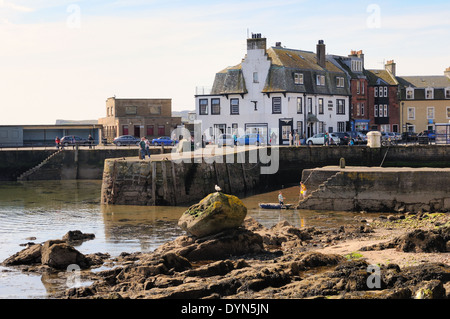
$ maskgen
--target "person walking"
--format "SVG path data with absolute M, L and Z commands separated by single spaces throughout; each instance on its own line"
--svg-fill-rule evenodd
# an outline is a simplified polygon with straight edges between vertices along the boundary
M 300 137 L 297 129 L 295 132 L 294 140 L 294 144 L 296 147 L 300 146 Z
M 150 159 L 150 142 L 145 136 L 145 152 L 147 154 L 149 159 Z M 144 155 L 144 160 L 145 158 L 145 154 Z
M 139 149 L 140 159 L 143 160 L 145 159 L 146 149 L 145 137 L 141 137 L 141 141 L 139 143 Z
M 326 131 L 325 133 L 324 140 L 324 146 L 328 146 L 329 144 L 329 135 Z
M 290 130 L 289 135 L 289 146 L 292 146 L 293 140 L 292 130 L 291 132 Z
M 56 136 L 55 140 L 56 148 L 59 149 L 60 147 L 60 140 L 58 136 Z
M 89 149 L 90 149 L 92 148 L 94 143 L 94 139 L 90 133 L 88 137 Z

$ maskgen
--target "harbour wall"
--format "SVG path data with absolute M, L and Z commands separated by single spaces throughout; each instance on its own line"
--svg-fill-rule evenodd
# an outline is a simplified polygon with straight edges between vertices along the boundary
M 39 150 L 7 150 L 0 151 L 0 181 L 16 181 L 20 176 L 38 166 L 41 166 L 24 179 L 26 180 L 62 180 L 85 179 L 102 179 L 105 158 L 125 158 L 138 156 L 138 149 L 134 148 L 102 149 L 75 149 L 67 148 L 55 155 L 57 149 Z M 151 153 L 157 154 L 161 153 L 161 148 L 154 148 Z M 164 152 L 171 152 L 168 148 Z M 50 160 L 46 161 L 50 156 Z
M 204 160 L 178 163 L 170 160 L 158 161 L 141 161 L 129 159 L 109 159 L 105 161 L 102 190 L 102 203 L 109 204 L 160 205 L 182 205 L 194 203 L 213 191 L 215 185 L 219 185 L 225 192 L 237 195 L 259 192 L 285 186 L 296 185 L 304 178 L 303 171 L 307 169 L 338 164 L 341 158 L 345 159 L 346 165 L 372 167 L 399 167 L 403 166 L 416 167 L 450 167 L 450 147 L 444 146 L 402 146 L 389 148 L 347 147 L 276 147 L 278 154 L 278 168 L 275 174 L 261 174 L 261 168 L 268 165 L 260 162 L 255 163 L 241 162 L 237 160 L 238 154 L 243 152 L 248 159 L 248 151 L 237 151 L 235 160 L 228 161 L 224 158 L 215 160 L 208 158 Z
M 337 166 L 303 170 L 303 177 L 308 190 L 308 196 L 299 202 L 298 208 L 315 210 L 350 211 L 367 211 L 371 212 L 396 211 L 439 211 L 443 212 L 450 211 L 450 168 L 411 168 L 407 167 L 397 168 L 363 167 L 349 167 L 341 168 Z

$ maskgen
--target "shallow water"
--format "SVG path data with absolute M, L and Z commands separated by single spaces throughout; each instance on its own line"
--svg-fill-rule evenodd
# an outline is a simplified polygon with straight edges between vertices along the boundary
M 100 205 L 101 181 L 32 181 L 28 182 L 1 182 L 0 187 L 0 262 L 24 248 L 18 245 L 30 242 L 41 243 L 51 239 L 59 239 L 70 230 L 79 230 L 85 233 L 95 233 L 95 239 L 85 242 L 75 248 L 85 254 L 100 252 L 109 253 L 112 257 L 117 256 L 122 252 L 150 252 L 162 244 L 185 233 L 177 225 L 177 221 L 187 207 L 144 207 L 140 206 Z M 248 214 L 264 225 L 270 227 L 282 220 L 287 220 L 293 225 L 299 227 L 317 226 L 322 227 L 333 227 L 355 221 L 352 213 L 302 211 L 294 210 L 264 210 L 259 208 L 259 202 L 277 202 L 278 191 L 242 198 L 248 209 Z M 0 267 L 0 298 L 47 298 L 52 291 L 65 288 L 66 279 L 63 275 L 43 276 L 23 273 L 12 267 Z M 282 190 L 287 203 L 295 203 L 298 199 L 298 186 Z

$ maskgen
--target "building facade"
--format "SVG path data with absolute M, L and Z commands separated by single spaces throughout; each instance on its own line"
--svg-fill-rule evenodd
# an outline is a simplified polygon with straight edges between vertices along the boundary
M 327 56 L 332 61 L 345 72 L 346 72 L 350 81 L 351 100 L 350 101 L 350 131 L 364 131 L 369 130 L 369 123 L 370 119 L 369 115 L 368 90 L 368 81 L 364 67 L 364 55 L 362 51 L 351 51 L 351 54 L 347 56 Z
M 289 133 L 298 132 L 304 139 L 316 133 L 326 132 L 346 131 L 349 126 L 349 98 L 351 94 L 347 74 L 327 59 L 325 52 L 325 44 L 320 40 L 315 52 L 283 48 L 280 43 L 267 49 L 266 39 L 255 33 L 247 41 L 247 53 L 240 64 L 224 69 L 216 74 L 212 89 L 209 94 L 199 94 L 195 96 L 197 119 L 201 122 L 202 132 L 208 138 L 214 140 L 224 133 L 241 135 L 247 133 L 259 133 L 264 140 L 272 144 L 289 144 Z
M 393 60 L 387 62 L 384 69 L 365 70 L 368 80 L 368 108 L 370 124 L 369 125 L 369 129 L 384 132 L 400 132 L 400 113 L 398 97 L 398 93 L 399 83 L 396 77 L 395 63 Z
M 400 88 L 399 101 L 401 108 L 400 112 L 402 125 L 402 132 L 408 131 L 411 132 L 420 132 L 426 130 L 435 130 L 436 123 L 449 123 L 450 119 L 450 68 L 447 68 L 442 76 L 407 76 L 397 77 L 400 84 Z
M 172 131 L 181 124 L 181 117 L 172 117 L 172 106 L 171 99 L 120 99 L 113 97 L 106 99 L 106 117 L 99 119 L 98 123 L 103 125 L 103 137 L 110 142 L 116 137 L 122 135 L 132 135 L 136 137 L 146 136 L 150 138 L 161 136 L 170 136 Z

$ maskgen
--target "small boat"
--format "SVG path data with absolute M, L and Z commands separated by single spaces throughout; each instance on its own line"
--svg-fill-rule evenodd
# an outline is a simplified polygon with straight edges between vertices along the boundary
M 259 203 L 260 208 L 267 209 L 289 209 L 294 205 L 292 204 L 286 204 L 282 205 L 278 203 Z

